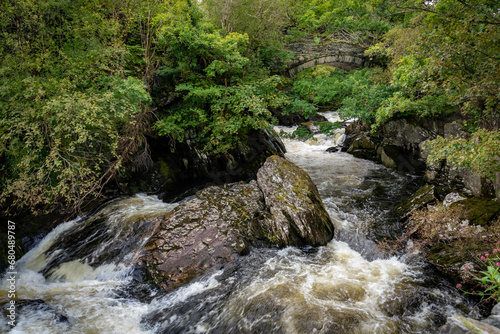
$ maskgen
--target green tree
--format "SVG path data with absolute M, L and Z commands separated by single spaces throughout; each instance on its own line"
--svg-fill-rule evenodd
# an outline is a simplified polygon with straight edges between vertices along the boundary
M 162 113 L 161 118 L 153 127 L 161 134 L 179 141 L 194 139 L 201 149 L 217 152 L 222 152 L 234 146 L 247 135 L 249 130 L 269 127 L 268 121 L 271 117 L 268 107 L 272 106 L 277 107 L 287 102 L 284 96 L 277 91 L 281 80 L 277 77 L 260 79 L 244 78 L 248 74 L 246 68 L 250 63 L 249 59 L 243 56 L 248 44 L 247 34 L 229 33 L 215 29 L 204 17 L 202 13 L 196 5 L 189 2 L 176 7 L 177 14 L 175 21 L 164 21 L 165 25 L 159 29 L 158 43 L 163 50 L 164 60 L 157 74 L 167 76 L 175 82 L 175 91 L 182 96 L 182 100 Z
M 390 32 L 384 46 L 378 45 L 372 49 L 373 54 L 382 51 L 394 58 L 392 68 L 394 76 L 393 82 L 400 90 L 377 113 L 378 121 L 382 122 L 396 115 L 417 115 L 423 117 L 436 116 L 444 112 L 450 111 L 452 107 L 460 109 L 464 115 L 467 127 L 472 133 L 471 138 L 439 138 L 426 146 L 430 149 L 429 161 L 435 161 L 446 157 L 457 167 L 468 167 L 483 176 L 493 177 L 494 171 L 498 171 L 498 152 L 491 148 L 500 146 L 498 139 L 498 110 L 500 99 L 500 21 L 498 17 L 498 1 L 480 1 L 445 0 L 436 2 L 387 1 L 393 7 L 394 11 L 412 17 L 413 26 L 395 28 L 409 32 L 405 35 L 413 38 L 394 38 L 395 32 Z
M 9 0 L 0 4 L 0 133 L 1 141 L 0 148 L 2 192 L 0 196 L 1 202 L 11 208 L 29 208 L 35 212 L 53 210 L 56 203 L 62 203 L 66 209 L 77 209 L 86 201 L 98 195 L 105 184 L 115 177 L 125 165 L 144 144 L 143 132 L 146 127 L 151 99 L 144 86 L 140 81 L 132 77 L 126 78 L 123 71 L 128 53 L 123 43 L 122 26 L 109 9 L 109 3 L 97 1 L 91 2 L 80 0 L 17 1 Z

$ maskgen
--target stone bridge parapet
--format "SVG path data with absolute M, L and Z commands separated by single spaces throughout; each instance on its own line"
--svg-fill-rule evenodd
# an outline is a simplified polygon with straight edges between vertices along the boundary
M 286 69 L 287 74 L 292 76 L 304 70 L 316 65 L 325 65 L 334 66 L 348 71 L 354 69 L 367 66 L 369 62 L 369 58 L 364 55 L 366 48 L 362 46 L 349 42 L 330 39 L 323 39 L 317 42 L 311 37 L 303 38 L 295 42 L 288 44 L 286 48 L 290 51 L 294 52 L 294 56 L 288 63 Z

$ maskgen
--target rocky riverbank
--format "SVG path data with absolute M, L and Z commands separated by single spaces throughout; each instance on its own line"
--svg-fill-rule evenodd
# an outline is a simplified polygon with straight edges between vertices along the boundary
M 495 250 L 500 238 L 500 179 L 499 175 L 493 180 L 481 177 L 468 169 L 455 169 L 445 161 L 435 164 L 428 164 L 426 160 L 428 153 L 422 149 L 422 144 L 439 136 L 447 138 L 467 135 L 463 128 L 463 121 L 456 114 L 440 120 L 422 120 L 418 121 L 406 119 L 392 120 L 383 125 L 376 134 L 371 133 L 369 127 L 360 123 L 355 123 L 346 127 L 346 138 L 343 149 L 357 157 L 376 161 L 399 172 L 421 176 L 426 184 L 413 195 L 397 205 L 394 209 L 404 223 L 405 235 L 395 242 L 396 247 L 412 248 L 423 252 L 428 260 L 444 275 L 467 291 L 480 291 L 486 289 L 472 277 L 481 276 L 480 272 L 487 270 L 486 263 L 480 259 Z M 451 317 L 441 333 L 498 333 L 498 322 L 492 323 L 478 322 L 472 319 Z M 492 318 L 499 314 L 492 312 Z

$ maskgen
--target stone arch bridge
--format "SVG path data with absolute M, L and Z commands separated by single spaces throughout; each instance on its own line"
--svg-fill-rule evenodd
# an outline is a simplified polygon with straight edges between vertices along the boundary
M 312 38 L 303 38 L 287 46 L 288 50 L 294 52 L 295 56 L 287 63 L 286 72 L 288 75 L 292 76 L 304 70 L 316 65 L 327 65 L 337 67 L 348 71 L 354 69 L 368 66 L 369 62 L 369 58 L 364 55 L 366 48 L 353 43 L 335 40 L 319 41 L 318 43 Z

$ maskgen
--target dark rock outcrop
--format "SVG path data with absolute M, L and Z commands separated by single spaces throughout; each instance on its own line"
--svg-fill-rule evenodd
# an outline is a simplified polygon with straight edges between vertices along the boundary
M 194 198 L 180 205 L 167 215 L 159 224 L 157 229 L 143 251 L 138 263 L 145 273 L 146 279 L 167 291 L 175 288 L 203 274 L 223 267 L 232 266 L 238 257 L 249 252 L 250 247 L 280 246 L 324 245 L 333 238 L 333 226 L 328 215 L 323 206 L 316 187 L 306 172 L 279 156 L 270 156 L 257 173 L 257 181 L 235 183 L 209 187 L 197 193 Z
M 181 143 L 163 138 L 158 138 L 149 140 L 153 166 L 146 171 L 140 170 L 130 177 L 119 181 L 121 191 L 127 194 L 131 194 L 143 191 L 153 191 L 165 193 L 178 193 L 189 188 L 193 188 L 198 184 L 221 184 L 240 181 L 254 179 L 258 170 L 270 155 L 282 155 L 287 151 L 278 135 L 272 130 L 252 131 L 236 148 L 220 154 L 211 154 L 202 150 L 199 144 L 189 139 Z

